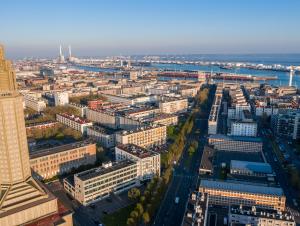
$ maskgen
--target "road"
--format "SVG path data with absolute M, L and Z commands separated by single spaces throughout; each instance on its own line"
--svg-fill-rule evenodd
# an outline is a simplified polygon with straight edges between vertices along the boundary
M 273 160 L 277 158 L 274 152 L 273 152 L 271 143 L 270 139 L 263 134 L 262 135 L 262 136 L 264 144 L 264 152 L 266 156 L 268 162 L 272 167 L 275 173 L 276 173 L 276 177 L 280 185 L 284 191 L 284 193 L 286 197 L 286 202 L 287 208 L 295 217 L 296 222 L 300 224 L 299 212 L 297 208 L 299 207 L 295 206 L 293 200 L 298 198 L 296 197 L 298 197 L 297 191 L 294 190 L 289 183 L 288 179 L 288 176 L 285 170 L 280 163 L 280 161 Z
M 173 173 L 172 178 L 164 199 L 161 204 L 160 208 L 157 214 L 153 225 L 160 226 L 177 226 L 181 225 L 186 206 L 190 192 L 195 190 L 197 186 L 198 175 L 198 171 L 200 164 L 203 148 L 205 142 L 205 138 L 197 136 L 193 131 L 192 133 L 187 139 L 187 141 L 194 139 L 198 140 L 199 145 L 198 149 L 191 158 L 187 150 L 189 146 L 189 142 L 188 141 L 186 145 L 181 158 L 175 167 Z M 195 119 L 195 127 L 201 130 L 205 130 L 205 124 L 207 123 L 207 119 Z M 175 205 L 175 198 L 179 196 L 179 203 Z M 189 164 L 185 163 L 190 160 Z

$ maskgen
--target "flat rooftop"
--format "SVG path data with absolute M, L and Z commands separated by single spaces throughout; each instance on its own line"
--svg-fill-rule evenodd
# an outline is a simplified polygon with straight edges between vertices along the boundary
M 213 157 L 215 152 L 214 149 L 207 146 L 205 146 L 203 152 L 200 165 L 200 171 L 211 171 L 212 173 L 213 169 Z
M 102 166 L 85 171 L 82 172 L 74 175 L 75 176 L 76 176 L 81 180 L 83 181 L 91 179 L 105 174 L 110 173 L 117 170 L 136 164 L 134 161 L 128 160 L 123 160 L 125 161 L 116 162 L 112 162 L 111 165 L 106 167 Z
M 228 136 L 221 134 L 213 134 L 209 136 L 209 139 L 218 139 L 222 140 L 221 139 L 229 141 L 238 141 L 253 142 L 257 142 L 262 143 L 262 139 L 259 137 L 254 137 L 238 136 Z
M 259 172 L 267 174 L 271 174 L 273 171 L 271 166 L 269 165 L 271 164 L 260 162 L 253 162 L 245 161 L 231 160 L 230 168 L 233 169 L 242 169 L 251 171 L 255 172 Z
M 200 187 L 215 189 L 221 190 L 234 191 L 238 192 L 251 193 L 265 195 L 279 196 L 283 196 L 284 194 L 282 189 L 278 187 L 272 187 L 254 183 L 248 183 L 240 181 L 236 182 L 231 181 L 227 181 L 207 180 L 201 180 Z
M 108 135 L 111 135 L 121 130 L 115 130 L 107 127 L 96 125 L 95 125 L 91 127 L 88 127 L 88 130 L 93 130 L 100 133 Z
M 152 151 L 136 145 L 134 144 L 118 144 L 117 147 L 118 148 L 137 157 L 140 158 L 145 158 L 153 156 L 158 155 L 158 153 Z
M 29 151 L 30 159 L 33 159 L 41 157 L 45 157 L 45 156 L 54 154 L 70 150 L 75 149 L 81 147 L 83 147 L 94 144 L 96 144 L 89 140 L 84 140 L 86 141 L 82 141 L 68 144 L 62 145 L 55 147 L 46 149 L 42 149 L 33 151 Z
M 235 205 L 231 205 L 229 210 L 231 214 L 245 215 L 246 216 L 252 217 L 256 217 L 272 219 L 280 220 L 285 221 L 294 222 L 294 218 L 290 213 L 285 211 L 281 212 L 279 212 L 275 210 L 268 209 L 256 207 L 243 206 Z

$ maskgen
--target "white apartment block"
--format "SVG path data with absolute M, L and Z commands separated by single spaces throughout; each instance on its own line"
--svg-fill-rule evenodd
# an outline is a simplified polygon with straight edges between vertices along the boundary
M 230 135 L 233 136 L 249 136 L 253 137 L 257 136 L 257 123 L 255 122 L 249 122 L 235 121 L 231 123 L 231 128 Z
M 160 102 L 159 103 L 159 107 L 162 113 L 174 114 L 175 113 L 182 113 L 187 111 L 188 107 L 188 100 L 186 99 L 176 99 L 168 100 L 168 97 L 167 99 Z
M 155 175 L 160 176 L 160 154 L 146 149 L 133 144 L 129 144 L 123 145 L 120 144 L 115 147 L 115 151 L 116 161 L 122 161 L 126 159 L 129 159 L 137 162 L 138 173 L 137 174 L 139 180 L 143 181 L 152 179 Z
M 86 117 L 86 112 L 88 108 L 89 107 L 84 105 L 73 103 L 69 103 L 68 105 L 71 107 L 75 108 L 80 114 L 81 117 Z
M 118 194 L 131 188 L 140 185 L 139 181 L 137 177 L 137 163 L 128 159 L 123 161 L 103 164 L 102 166 L 78 173 L 64 179 L 64 189 L 83 205 L 85 206 L 97 201 L 101 200 L 107 197 L 112 193 Z
M 64 106 L 68 104 L 69 102 L 69 94 L 66 92 L 58 92 L 54 93 L 55 106 Z
M 128 131 L 124 131 L 116 133 L 116 142 L 119 144 L 134 144 L 143 147 L 150 147 L 152 146 L 165 144 L 166 142 L 167 137 L 166 126 L 162 125 L 157 125 L 153 126 L 147 126 L 139 128 L 135 130 Z
M 104 147 L 109 148 L 115 146 L 116 141 L 115 139 L 115 135 L 114 131 L 110 130 L 110 129 L 98 126 L 87 127 L 87 136 L 92 138 L 96 140 Z
M 67 113 L 64 113 L 60 114 L 56 114 L 56 120 L 61 123 L 70 127 L 76 130 L 81 132 L 82 134 L 86 133 L 87 127 L 92 126 L 93 124 L 93 123 L 89 121 L 79 117 L 73 115 L 65 114 Z
M 24 98 L 25 106 L 34 110 L 38 112 L 39 112 L 43 111 L 46 107 L 46 102 L 43 100 L 39 98 L 29 95 L 25 95 Z

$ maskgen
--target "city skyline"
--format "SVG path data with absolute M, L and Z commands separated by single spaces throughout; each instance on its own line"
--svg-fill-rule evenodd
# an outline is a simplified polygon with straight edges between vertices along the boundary
M 56 57 L 58 53 L 58 46 L 62 43 L 66 55 L 68 45 L 72 45 L 74 55 L 81 56 L 127 55 L 144 54 L 235 54 L 286 53 L 300 53 L 300 33 L 296 28 L 300 16 L 297 12 L 300 3 L 296 1 L 272 1 L 268 0 L 263 2 L 259 1 L 215 1 L 192 1 L 187 4 L 179 1 L 151 2 L 128 1 L 124 2 L 120 1 L 105 2 L 89 1 L 89 5 L 82 1 L 74 3 L 69 1 L 60 2 L 56 1 L 47 2 L 25 1 L 27 2 L 13 1 L 3 3 L 3 11 L 0 17 L 2 22 L 1 42 L 7 46 L 8 57 L 13 59 L 25 57 Z

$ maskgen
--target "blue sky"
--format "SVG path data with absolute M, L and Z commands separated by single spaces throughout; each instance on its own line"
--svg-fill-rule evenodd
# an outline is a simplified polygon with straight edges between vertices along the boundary
M 8 0 L 1 2 L 0 15 L 0 42 L 6 46 L 8 56 L 13 57 L 36 56 L 54 56 L 58 54 L 58 47 L 60 43 L 64 46 L 66 51 L 67 45 L 71 43 L 74 54 L 80 56 L 95 55 L 93 56 L 131 54 L 174 54 L 205 53 L 300 53 L 300 12 L 300 1 L 296 0 L 186 0 L 179 1 L 173 0 L 118 0 L 93 0 L 42 0 Z

